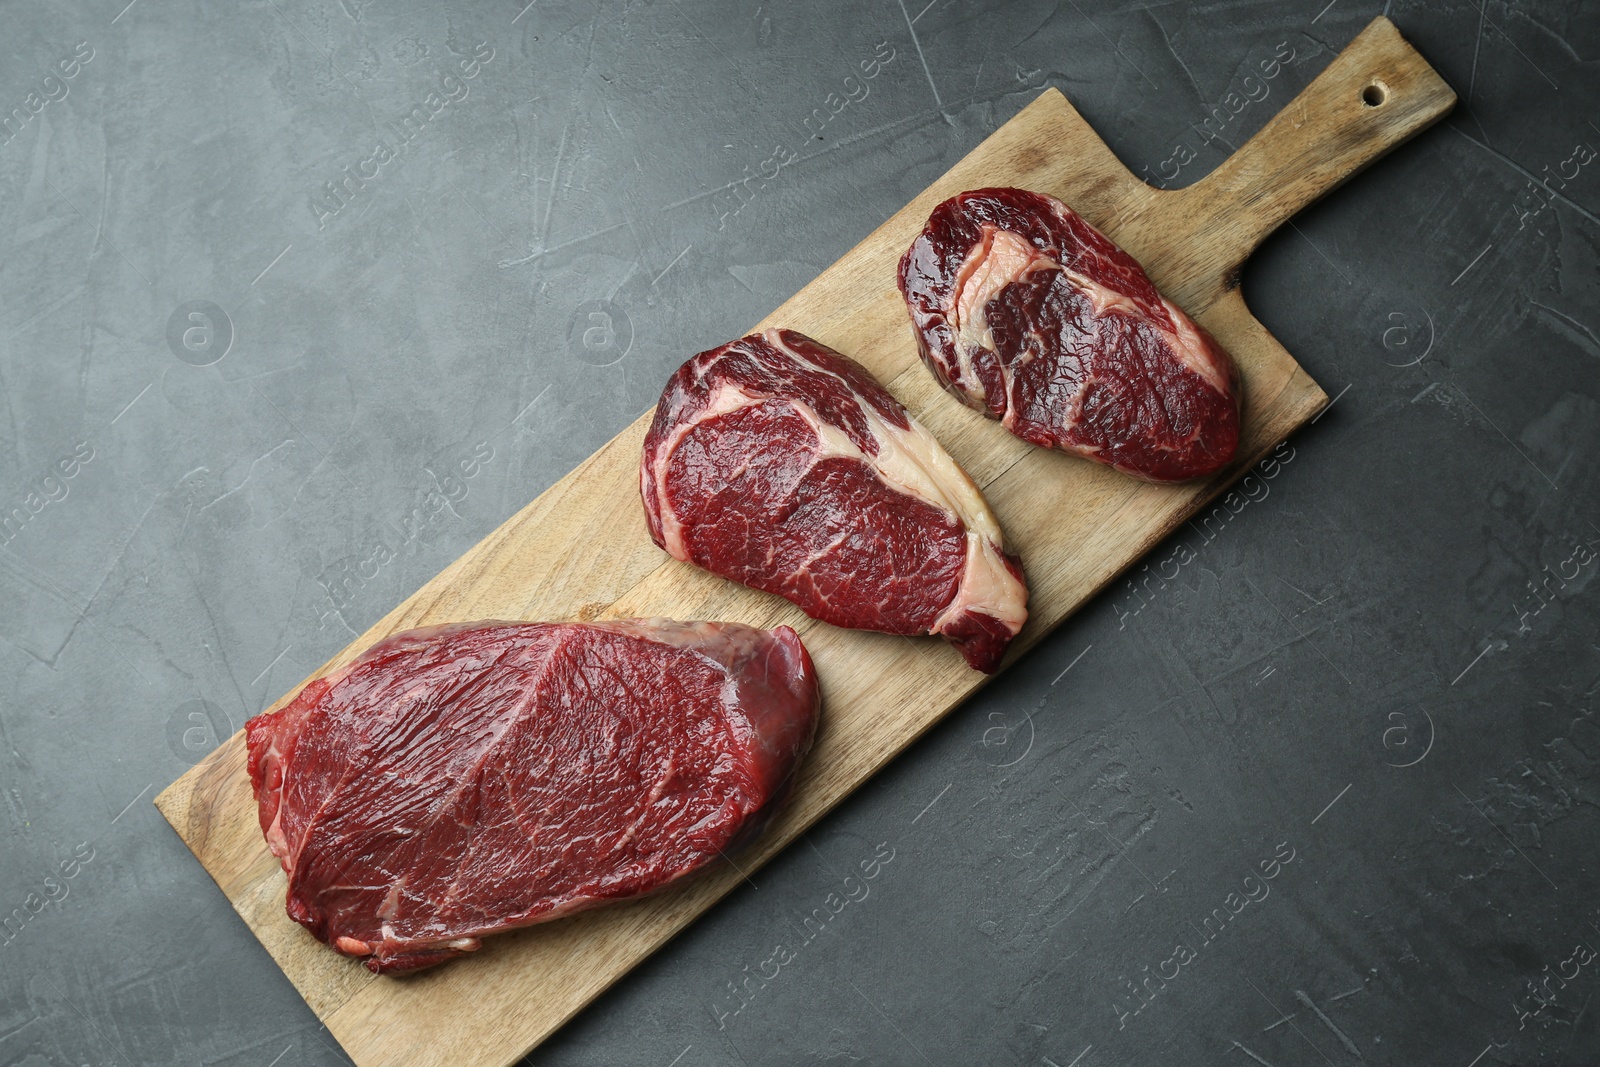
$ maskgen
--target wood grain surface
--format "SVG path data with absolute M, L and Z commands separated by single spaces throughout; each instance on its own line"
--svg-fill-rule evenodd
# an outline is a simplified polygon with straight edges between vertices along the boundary
M 981 485 L 1030 578 L 1032 616 L 1007 658 L 1014 660 L 1325 405 L 1327 396 L 1251 315 L 1237 287 L 1239 268 L 1258 242 L 1298 211 L 1449 111 L 1456 96 L 1385 18 L 1379 18 L 1260 132 L 1208 177 L 1183 190 L 1158 192 L 1133 177 L 1060 93 L 1050 89 L 759 325 L 796 328 L 860 360 L 923 422 Z M 1138 258 L 1162 290 L 1208 328 L 1236 359 L 1243 375 L 1245 425 L 1237 461 L 1207 481 L 1179 486 L 1148 485 L 1087 461 L 1031 447 L 944 394 L 919 360 L 895 279 L 896 262 L 937 203 L 961 190 L 994 185 L 1019 186 L 1059 196 Z M 808 619 L 791 605 L 672 560 L 652 544 L 645 529 L 636 477 L 646 414 L 375 624 L 316 674 L 344 665 L 380 637 L 420 625 L 487 618 L 533 620 L 663 616 L 793 625 L 811 650 L 824 689 L 823 724 L 792 801 L 767 833 L 736 860 L 746 873 L 762 865 L 985 682 L 943 641 L 844 631 Z M 155 802 L 303 997 L 358 1064 L 504 1065 L 515 1061 L 742 881 L 727 865 L 653 897 L 489 939 L 480 953 L 410 978 L 379 978 L 315 941 L 284 913 L 285 878 L 263 842 L 248 782 L 242 731 L 161 794 Z

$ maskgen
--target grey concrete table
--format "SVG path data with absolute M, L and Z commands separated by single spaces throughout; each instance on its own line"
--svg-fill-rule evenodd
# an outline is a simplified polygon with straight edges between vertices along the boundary
M 742 5 L 697 0 L 437 2 L 12 0 L 0 21 L 0 1065 L 338 1064 L 344 1057 L 149 802 L 157 790 L 642 411 L 679 360 L 739 332 L 797 289 L 1048 85 L 1061 88 L 1136 172 L 1167 186 L 1193 182 L 1286 102 L 1380 9 L 1380 0 L 1131 3 L 939 0 Z M 1243 281 L 1256 313 L 1337 400 L 1239 494 L 1207 512 L 827 820 L 533 1055 L 537 1065 L 888 1064 L 1583 1064 L 1599 1060 L 1600 594 L 1599 7 L 1570 0 L 1394 2 L 1390 15 L 1462 96 L 1455 115 L 1302 216 L 1257 254 Z M 877 856 L 876 876 L 840 907 L 843 875 Z

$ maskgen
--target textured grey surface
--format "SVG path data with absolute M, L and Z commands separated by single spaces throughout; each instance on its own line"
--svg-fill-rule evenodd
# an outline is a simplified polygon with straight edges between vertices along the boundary
M 155 791 L 649 406 L 670 368 L 769 312 L 1048 85 L 1059 86 L 1134 170 L 1188 184 L 1264 123 L 1382 8 L 1378 1 L 983 4 L 968 0 L 719 5 L 703 0 L 382 5 L 362 0 L 9 2 L 0 16 L 0 356 L 0 835 L 0 1065 L 221 1064 L 290 1067 L 345 1059 L 149 802 Z M 536 1064 L 879 1064 L 1575 1064 L 1600 1062 L 1597 872 L 1600 509 L 1597 92 L 1600 8 L 1573 0 L 1399 0 L 1391 16 L 1463 97 L 1456 114 L 1295 220 L 1254 257 L 1243 282 L 1254 311 L 1337 400 L 1249 489 L 1154 552 L 1139 590 L 1120 583 L 1022 661 L 531 1057 Z M 1230 91 L 1260 98 L 1204 127 Z M 1244 78 L 1288 52 L 1271 81 Z M 846 81 L 877 53 L 876 77 Z

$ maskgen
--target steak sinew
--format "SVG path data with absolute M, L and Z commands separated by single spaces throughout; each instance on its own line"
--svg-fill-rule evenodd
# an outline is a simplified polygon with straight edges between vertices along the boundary
M 907 635 L 936 633 L 954 643 L 972 667 L 992 673 L 1026 618 L 1027 591 L 1018 559 L 1006 553 L 1000 529 L 980 491 L 937 441 L 859 364 L 798 332 L 771 330 L 701 353 L 683 364 L 668 382 L 645 442 L 641 465 L 641 489 L 651 538 L 671 555 L 733 580 L 790 599 L 812 617 L 843 627 Z
M 249 767 L 264 835 L 288 877 L 287 912 L 319 939 L 378 973 L 405 973 L 478 949 L 480 937 L 653 891 L 730 854 L 761 831 L 786 796 L 816 729 L 819 693 L 809 657 L 794 630 L 656 619 L 598 623 L 472 623 L 409 631 L 379 642 L 346 668 L 310 683 L 285 707 L 247 723 Z
M 1033 444 L 1076 453 L 1152 481 L 1178 481 L 1212 473 L 1234 458 L 1240 430 L 1240 389 L 1236 365 L 1206 331 L 1160 294 L 1137 262 L 1058 199 L 1021 189 L 993 188 L 965 192 L 940 204 L 900 262 L 899 281 L 924 361 L 951 393 Z

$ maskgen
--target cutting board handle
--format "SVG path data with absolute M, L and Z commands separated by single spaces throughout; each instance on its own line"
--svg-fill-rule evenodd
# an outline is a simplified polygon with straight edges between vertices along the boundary
M 1343 183 L 1389 150 L 1446 115 L 1456 103 L 1456 94 L 1386 17 L 1374 19 L 1300 94 L 1212 173 L 1177 194 L 1195 205 L 1191 213 L 1208 231 L 1225 237 L 1221 243 L 1235 258 L 1227 266 L 1231 279 L 1257 244 L 1303 208 Z

